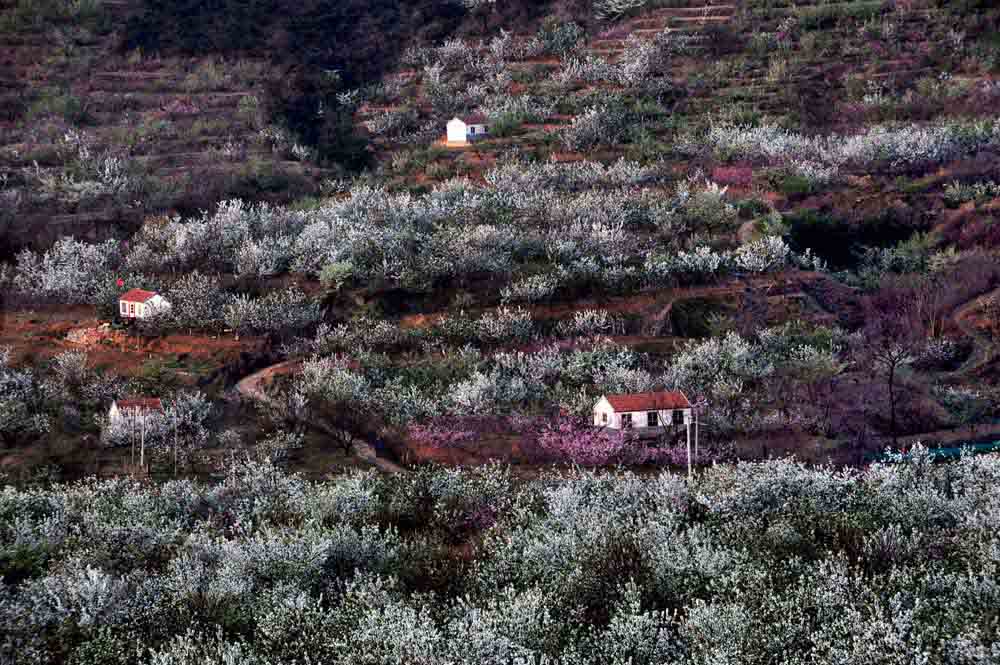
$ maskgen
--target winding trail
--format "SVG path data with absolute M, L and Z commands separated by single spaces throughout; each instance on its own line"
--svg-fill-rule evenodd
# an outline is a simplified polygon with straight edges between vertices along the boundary
M 952 371 L 940 374 L 940 378 L 950 379 L 965 376 L 992 362 L 996 356 L 996 349 L 991 338 L 980 331 L 969 321 L 970 315 L 988 298 L 995 295 L 1000 296 L 1000 287 L 978 295 L 953 310 L 949 318 L 959 330 L 973 342 L 973 350 L 961 366 Z M 966 428 L 952 428 L 901 436 L 900 441 L 908 445 L 929 439 L 946 443 L 954 443 L 985 435 L 996 429 L 996 424 L 985 423 L 977 427 L 981 432 L 973 436 Z
M 950 318 L 959 330 L 973 342 L 973 351 L 963 364 L 945 376 L 960 376 L 971 373 L 992 361 L 995 356 L 995 349 L 992 339 L 977 329 L 969 320 L 971 314 L 988 298 L 992 296 L 1000 297 L 1000 287 L 989 292 L 978 295 L 954 310 Z
M 241 397 L 266 403 L 272 401 L 264 389 L 264 383 L 276 375 L 285 373 L 297 364 L 297 361 L 287 360 L 264 368 L 243 378 L 235 386 Z M 358 439 L 353 439 L 351 446 L 355 455 L 387 473 L 407 473 L 406 469 L 390 460 L 378 456 L 374 448 L 366 442 Z M 324 432 L 329 433 L 328 427 L 316 421 L 309 421 L 308 424 Z

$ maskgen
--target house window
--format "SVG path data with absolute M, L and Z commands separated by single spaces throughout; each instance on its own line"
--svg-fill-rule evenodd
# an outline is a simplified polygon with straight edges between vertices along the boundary
M 672 420 L 674 425 L 684 424 L 684 414 L 683 410 L 674 410 L 672 413 Z
M 632 413 L 626 413 L 621 415 L 621 422 L 622 428 L 627 429 L 632 427 Z
M 120 311 L 123 315 L 127 313 L 127 304 L 124 302 L 120 302 Z
M 608 414 L 605 412 L 601 414 L 601 423 L 603 424 L 607 424 L 608 420 Z
M 655 411 L 647 412 L 647 427 L 657 427 L 659 423 L 658 422 L 658 413 Z

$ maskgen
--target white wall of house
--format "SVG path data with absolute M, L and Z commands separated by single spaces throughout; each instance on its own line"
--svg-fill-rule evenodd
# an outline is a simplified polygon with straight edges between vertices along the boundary
M 615 425 L 615 419 L 616 415 L 614 410 L 606 398 L 602 398 L 594 407 L 594 425 L 600 427 L 611 427 L 616 429 L 620 427 L 620 422 Z
M 488 132 L 486 124 L 467 124 L 462 120 L 458 118 L 454 118 L 447 123 L 447 141 L 454 143 L 466 142 L 470 139 L 485 136 Z
M 607 427 L 611 429 L 623 429 L 623 416 L 631 416 L 632 429 L 641 429 L 649 427 L 648 422 L 650 411 L 638 411 L 617 413 L 606 399 L 602 398 L 594 408 L 594 425 L 600 427 Z M 692 409 L 677 409 L 675 410 L 656 410 L 658 424 L 654 427 L 661 427 L 674 424 L 674 411 L 681 412 L 684 425 L 693 424 Z
M 457 118 L 454 118 L 447 123 L 447 138 L 448 142 L 463 142 L 467 141 L 467 125 L 461 120 Z
M 171 307 L 170 303 L 161 296 L 157 294 L 145 302 L 141 303 L 122 300 L 119 301 L 120 309 L 120 313 L 123 318 L 133 318 L 144 319 L 149 317 L 157 312 L 169 310 Z

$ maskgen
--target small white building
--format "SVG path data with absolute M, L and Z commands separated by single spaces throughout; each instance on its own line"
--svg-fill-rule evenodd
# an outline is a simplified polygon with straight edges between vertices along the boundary
M 143 319 L 148 318 L 159 312 L 170 309 L 170 303 L 157 293 L 141 289 L 131 289 L 119 297 L 119 311 L 122 318 L 133 319 Z
M 160 416 L 163 412 L 162 401 L 158 398 L 134 398 L 117 400 L 113 402 L 108 413 L 109 421 L 112 426 L 122 426 L 126 424 L 138 424 L 152 416 Z
M 466 143 L 483 137 L 488 136 L 487 119 L 482 113 L 461 117 L 455 117 L 447 123 L 447 141 L 450 143 Z
M 663 428 L 675 425 L 690 425 L 693 421 L 693 407 L 687 397 L 680 391 L 665 391 L 648 393 L 603 395 L 593 408 L 595 426 L 616 429 L 648 430 L 654 428 Z

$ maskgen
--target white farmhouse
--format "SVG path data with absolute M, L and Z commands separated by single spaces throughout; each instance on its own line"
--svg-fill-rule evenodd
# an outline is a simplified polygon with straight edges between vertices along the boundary
M 593 408 L 595 426 L 617 429 L 637 429 L 660 428 L 672 425 L 691 425 L 693 408 L 686 396 L 681 391 L 665 391 L 648 393 L 603 395 Z
M 141 289 L 131 289 L 119 297 L 119 311 L 122 318 L 135 319 L 143 319 L 151 317 L 157 312 L 170 309 L 170 303 L 157 293 Z
M 647 435 L 655 436 L 673 426 L 684 426 L 686 430 L 686 441 L 688 464 L 688 477 L 692 476 L 692 422 L 694 426 L 694 435 L 695 459 L 698 454 L 698 420 L 695 416 L 693 406 L 685 395 L 680 390 L 644 393 L 604 395 L 598 400 L 593 409 L 595 426 L 618 430 L 630 430 L 640 436 Z
M 448 143 L 467 143 L 473 140 L 484 137 L 488 135 L 487 122 L 487 118 L 481 114 L 475 114 L 467 116 L 454 118 L 447 123 L 447 139 Z

